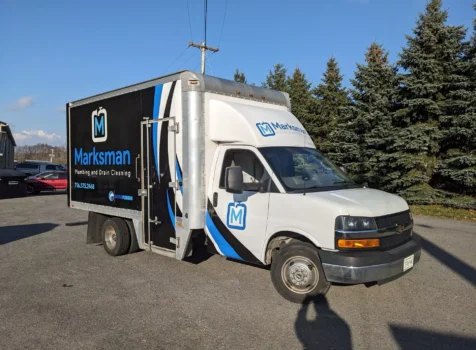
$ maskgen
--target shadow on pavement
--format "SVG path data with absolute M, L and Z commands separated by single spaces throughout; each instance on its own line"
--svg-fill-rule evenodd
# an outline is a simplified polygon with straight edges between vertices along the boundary
M 57 190 L 59 191 L 43 191 L 36 194 L 29 195 L 28 197 L 46 196 L 62 195 L 67 194 L 67 192 L 62 190 Z
M 436 245 L 430 241 L 422 237 L 421 235 L 415 234 L 415 235 L 421 242 L 423 250 L 432 256 L 469 282 L 474 286 L 476 286 L 476 269 L 475 269 L 469 265 L 452 254 L 441 248 Z
M 424 330 L 416 328 L 390 324 L 389 326 L 395 340 L 398 344 L 401 350 L 440 349 L 476 349 L 476 338 L 471 338 L 453 334 Z
M 415 224 L 415 226 L 420 227 L 428 228 L 430 229 L 434 229 L 434 227 L 429 225 L 423 224 Z
M 76 221 L 78 222 L 73 222 L 65 223 L 65 226 L 72 227 L 76 226 L 80 226 L 87 225 L 88 223 L 88 221 Z
M 295 324 L 295 331 L 304 349 L 352 349 L 351 333 L 349 325 L 337 314 L 330 308 L 327 299 L 324 298 L 317 301 L 310 299 L 306 300 L 299 311 L 297 317 Z M 311 304 L 314 309 L 316 314 L 309 319 L 308 313 L 311 309 Z
M 40 224 L 17 225 L 0 227 L 0 245 L 8 243 L 26 238 L 47 232 L 52 230 L 59 225 L 50 223 L 38 223 Z

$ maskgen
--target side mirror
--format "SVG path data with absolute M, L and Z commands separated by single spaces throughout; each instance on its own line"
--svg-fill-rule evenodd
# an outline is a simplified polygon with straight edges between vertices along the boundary
M 225 187 L 227 192 L 232 193 L 241 194 L 243 191 L 244 186 L 243 179 L 243 175 L 242 168 L 239 166 L 234 166 L 232 167 L 227 167 L 225 171 Z
M 340 166 L 340 170 L 345 173 L 347 173 L 347 169 L 343 166 Z

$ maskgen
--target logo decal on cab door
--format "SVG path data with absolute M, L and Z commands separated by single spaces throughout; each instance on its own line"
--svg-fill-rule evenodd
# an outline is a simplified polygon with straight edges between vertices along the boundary
M 230 202 L 228 205 L 227 218 L 226 222 L 228 227 L 232 229 L 243 230 L 246 228 L 246 224 L 247 208 L 245 204 L 241 203 Z

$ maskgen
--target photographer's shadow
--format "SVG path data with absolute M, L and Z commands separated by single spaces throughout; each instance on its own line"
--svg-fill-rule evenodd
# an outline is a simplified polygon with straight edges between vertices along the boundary
M 346 322 L 330 308 L 326 298 L 325 297 L 317 301 L 312 299 L 306 299 L 298 313 L 295 325 L 295 330 L 298 337 L 303 346 L 303 349 L 351 349 L 352 345 L 350 328 Z M 308 311 L 312 310 L 311 305 L 314 309 L 316 315 L 308 315 Z

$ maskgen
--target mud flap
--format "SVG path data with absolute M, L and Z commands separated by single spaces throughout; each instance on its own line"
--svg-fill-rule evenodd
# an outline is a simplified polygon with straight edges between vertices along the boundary
M 104 223 L 108 218 L 107 216 L 100 214 L 92 212 L 89 212 L 88 217 L 87 239 L 86 244 L 97 243 L 102 243 L 101 230 Z

